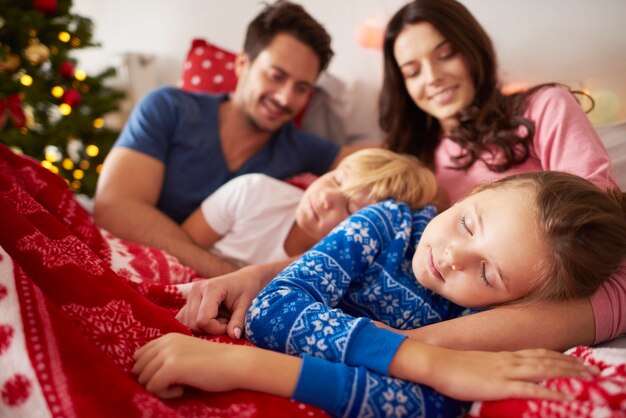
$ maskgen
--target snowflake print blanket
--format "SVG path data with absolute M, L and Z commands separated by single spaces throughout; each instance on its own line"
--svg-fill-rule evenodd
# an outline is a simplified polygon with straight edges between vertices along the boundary
M 187 329 L 175 320 L 174 314 L 182 303 L 182 297 L 176 286 L 196 278 L 195 273 L 164 252 L 123 241 L 96 227 L 87 212 L 79 205 L 63 180 L 27 157 L 19 156 L 0 144 L 0 328 L 0 417 L 7 417 L 305 417 L 326 416 L 324 412 L 310 406 L 276 397 L 245 391 L 211 394 L 188 390 L 182 398 L 164 401 L 144 390 L 131 372 L 133 352 L 151 339 L 169 332 L 190 333 Z M 571 353 L 600 366 L 602 374 L 592 379 L 552 379 L 545 384 L 567 391 L 574 400 L 568 403 L 509 400 L 497 402 L 475 403 L 470 411 L 470 417 L 513 416 L 542 417 L 624 417 L 626 408 L 626 350 L 614 349 L 608 357 L 603 349 L 578 347 Z M 235 344 L 245 343 L 221 336 L 209 338 L 219 342 Z
M 181 305 L 182 297 L 173 284 L 191 281 L 196 276 L 193 271 L 180 265 L 174 258 L 158 250 L 124 242 L 97 228 L 86 211 L 79 205 L 64 181 L 29 158 L 16 155 L 0 143 L 0 217 L 2 224 L 0 235 L 0 417 L 90 417 L 303 417 L 328 416 L 319 409 L 285 399 L 247 391 L 237 391 L 221 394 L 210 394 L 189 390 L 179 399 L 163 401 L 144 390 L 130 371 L 133 364 L 132 355 L 136 349 L 156 337 L 169 332 L 189 333 L 188 329 L 176 321 L 173 314 Z M 227 343 L 240 343 L 220 335 L 209 339 Z

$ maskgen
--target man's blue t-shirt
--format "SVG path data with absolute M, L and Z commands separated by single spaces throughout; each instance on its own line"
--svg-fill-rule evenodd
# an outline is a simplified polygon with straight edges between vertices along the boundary
M 148 94 L 134 110 L 115 145 L 130 148 L 149 155 L 163 162 L 165 170 L 162 188 L 157 207 L 177 222 L 181 222 L 200 205 L 201 201 L 232 178 L 248 173 L 263 173 L 279 179 L 284 179 L 300 173 L 309 172 L 320 175 L 329 170 L 339 150 L 339 146 L 327 140 L 300 131 L 290 122 L 274 133 L 266 145 L 234 172 L 228 168 L 221 146 L 219 135 L 219 104 L 228 98 L 227 94 L 213 95 L 187 92 L 171 87 L 162 87 Z

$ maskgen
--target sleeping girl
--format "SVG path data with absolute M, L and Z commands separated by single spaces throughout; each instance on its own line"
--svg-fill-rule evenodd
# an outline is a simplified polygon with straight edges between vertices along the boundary
M 147 389 L 164 397 L 180 395 L 183 384 L 209 391 L 219 391 L 241 388 L 266 392 L 313 404 L 336 416 L 456 416 L 462 412 L 462 406 L 442 395 L 462 400 L 497 399 L 511 397 L 540 397 L 564 401 L 564 397 L 535 383 L 546 378 L 594 373 L 562 355 L 541 349 L 494 353 L 456 351 L 411 340 L 393 329 L 407 330 L 468 313 L 468 309 L 512 303 L 540 303 L 546 300 L 565 300 L 590 294 L 605 280 L 626 254 L 626 199 L 621 191 L 604 192 L 581 177 L 559 172 L 538 172 L 512 176 L 484 186 L 436 217 L 433 206 L 411 211 L 404 203 L 386 201 L 358 211 L 270 282 L 255 299 L 246 317 L 246 335 L 250 341 L 273 352 L 254 347 L 221 345 L 178 334 L 169 334 L 147 344 L 135 353 L 135 371 Z

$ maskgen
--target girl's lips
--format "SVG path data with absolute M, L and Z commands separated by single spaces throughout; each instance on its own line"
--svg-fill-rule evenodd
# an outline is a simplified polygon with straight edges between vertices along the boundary
M 434 276 L 445 282 L 445 280 L 434 262 L 432 251 L 432 247 L 429 252 L 428 260 L 428 266 Z

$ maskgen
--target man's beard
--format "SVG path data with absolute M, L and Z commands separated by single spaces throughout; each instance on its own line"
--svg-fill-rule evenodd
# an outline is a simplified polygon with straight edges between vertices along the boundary
M 294 112 L 291 108 L 283 106 L 278 103 L 274 100 L 270 98 L 262 98 L 261 101 L 266 100 L 271 101 L 272 105 L 277 107 L 283 111 L 286 114 L 292 117 L 274 129 L 264 126 L 253 116 L 252 112 L 246 112 L 246 116 L 248 121 L 249 126 L 254 130 L 258 132 L 268 133 L 272 133 L 278 130 L 288 123 L 292 121 Z

